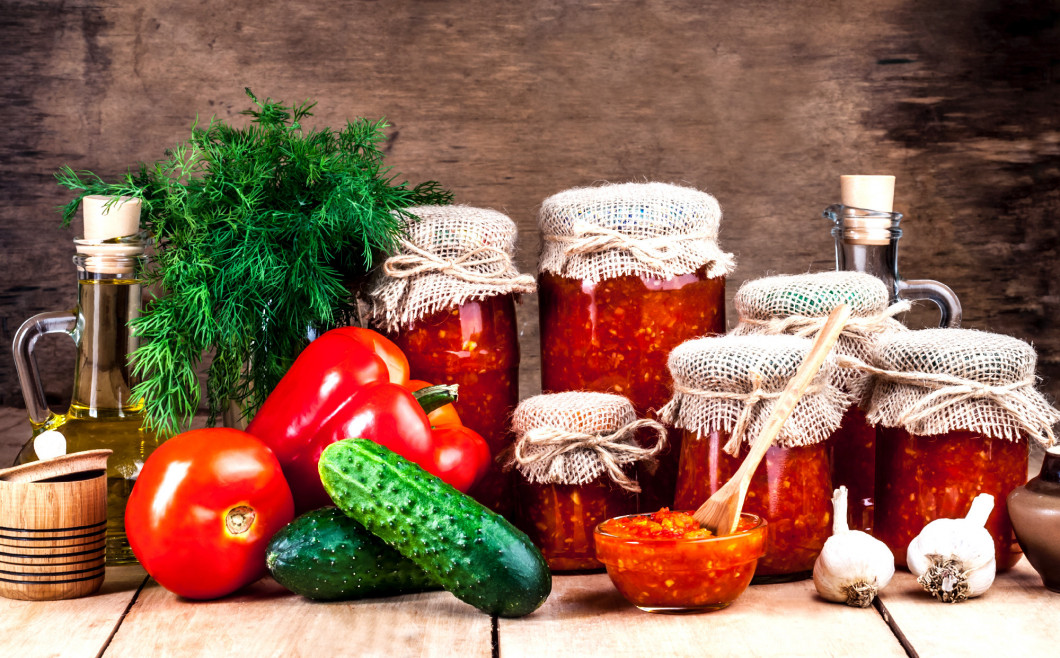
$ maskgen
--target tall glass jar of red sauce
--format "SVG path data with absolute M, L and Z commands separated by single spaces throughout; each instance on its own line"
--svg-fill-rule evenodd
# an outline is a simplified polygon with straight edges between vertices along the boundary
M 1022 555 L 1012 529 L 1006 503 L 1008 493 L 1028 480 L 1028 442 L 1033 439 L 1048 445 L 1054 441 L 1051 427 L 1060 417 L 1035 388 L 1036 353 L 1031 346 L 1015 338 L 985 332 L 957 329 L 931 329 L 895 334 L 880 341 L 872 358 L 879 371 L 867 417 L 878 426 L 875 535 L 890 547 L 898 565 L 905 566 L 906 548 L 928 523 L 936 519 L 964 517 L 978 493 L 991 493 L 996 504 L 985 526 L 994 539 L 998 571 L 1012 568 Z
M 670 397 L 665 364 L 671 349 L 693 337 L 725 332 L 725 277 L 733 268 L 732 256 L 720 250 L 716 240 L 722 211 L 713 196 L 694 189 L 658 183 L 628 184 L 568 190 L 544 200 L 539 216 L 543 242 L 539 280 L 543 391 L 591 390 L 628 396 L 640 417 L 656 412 Z M 672 504 L 681 434 L 672 431 L 669 447 L 654 470 L 639 466 L 640 509 L 652 511 Z
M 595 557 L 594 528 L 607 519 L 633 513 L 637 502 L 636 464 L 650 461 L 665 447 L 666 429 L 653 420 L 638 420 L 629 400 L 621 396 L 592 392 L 576 391 L 535 396 L 522 401 L 514 413 L 512 427 L 516 440 L 510 460 L 516 471 L 519 524 L 541 551 L 553 571 L 595 570 L 603 567 Z M 637 431 L 651 433 L 651 446 L 644 448 L 638 447 Z
M 809 339 L 787 335 L 729 336 L 691 340 L 674 349 L 669 361 L 675 394 L 663 411 L 663 419 L 683 431 L 675 504 L 678 509 L 697 509 L 736 472 L 773 407 L 777 398 L 810 350 Z M 757 582 L 775 582 L 807 578 L 831 530 L 831 495 L 833 490 L 828 455 L 828 439 L 838 427 L 851 398 L 834 384 L 836 362 L 830 357 L 801 400 L 753 476 L 743 510 L 767 518 L 770 529 L 766 553 L 759 562 L 756 572 Z
M 734 304 L 740 319 L 732 333 L 738 335 L 763 334 L 791 334 L 813 338 L 824 324 L 828 315 L 838 304 L 845 303 L 851 307 L 851 317 L 835 346 L 835 353 L 867 362 L 876 343 L 883 335 L 906 329 L 892 316 L 907 308 L 907 303 L 889 306 L 890 294 L 885 284 L 878 278 L 867 273 L 842 271 L 768 277 L 747 282 L 735 293 Z M 851 529 L 871 532 L 874 502 L 876 443 L 876 428 L 867 421 L 864 410 L 868 405 L 867 394 L 871 388 L 871 374 L 854 369 L 836 368 L 836 384 L 855 399 L 828 443 L 833 486 L 846 486 L 849 492 L 848 523 Z
M 512 263 L 517 228 L 507 216 L 491 210 L 459 206 L 426 206 L 409 209 L 418 219 L 408 224 L 408 233 L 395 254 L 385 262 L 370 294 L 372 321 L 403 350 L 408 359 L 412 378 L 439 384 L 457 384 L 459 398 L 455 405 L 464 425 L 484 436 L 495 458 L 512 444 L 507 424 L 518 401 L 518 376 L 519 358 L 516 295 L 535 290 L 533 277 L 519 274 Z M 509 476 L 495 462 L 469 493 L 480 502 L 500 513 L 511 514 L 512 505 Z

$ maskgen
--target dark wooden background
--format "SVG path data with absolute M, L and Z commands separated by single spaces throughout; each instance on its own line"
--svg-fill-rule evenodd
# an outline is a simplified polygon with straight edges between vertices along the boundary
M 36 312 L 73 306 L 75 295 L 71 240 L 79 230 L 61 230 L 55 208 L 70 198 L 51 178 L 62 163 L 113 176 L 184 138 L 195 116 L 232 118 L 248 104 L 242 88 L 285 101 L 319 100 L 315 122 L 336 126 L 349 116 L 387 116 L 393 123 L 389 162 L 413 181 L 436 178 L 454 190 L 458 202 L 506 211 L 521 227 L 519 265 L 532 272 L 539 243 L 534 216 L 542 198 L 564 189 L 604 181 L 653 180 L 688 184 L 715 194 L 725 210 L 721 243 L 739 258 L 728 294 L 749 277 L 831 268 L 832 242 L 821 208 L 837 200 L 839 174 L 890 173 L 898 177 L 896 208 L 907 213 L 900 260 L 905 277 L 939 279 L 954 288 L 964 302 L 965 326 L 1013 334 L 1038 346 L 1044 386 L 1055 399 L 1060 393 L 1058 214 L 1060 210 L 1060 6 L 1057 2 L 909 0 L 786 2 L 759 0 L 692 2 L 437 1 L 227 2 L 144 0 L 114 3 L 2 0 L 0 15 L 0 342 L 8 346 L 20 322 Z M 73 350 L 58 337 L 44 342 L 40 352 L 48 395 L 60 409 L 70 386 Z M 524 391 L 537 388 L 536 299 L 523 303 Z M 0 361 L 0 406 L 23 404 L 7 347 Z M 914 321 L 930 322 L 926 309 Z

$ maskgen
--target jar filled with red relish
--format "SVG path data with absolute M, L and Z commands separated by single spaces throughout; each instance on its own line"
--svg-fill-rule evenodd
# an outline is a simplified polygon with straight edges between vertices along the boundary
M 834 348 L 836 353 L 867 362 L 877 341 L 884 335 L 906 328 L 892 316 L 908 309 L 908 302 L 890 305 L 890 292 L 881 280 L 869 274 L 849 271 L 830 272 L 768 277 L 747 282 L 735 294 L 734 305 L 739 315 L 739 322 L 732 333 L 736 335 L 765 334 L 791 334 L 813 339 L 826 322 L 828 314 L 837 306 L 844 303 L 851 307 L 851 315 Z M 848 523 L 851 529 L 871 532 L 874 502 L 876 437 L 876 428 L 867 421 L 865 414 L 871 389 L 871 374 L 857 369 L 840 367 L 835 370 L 835 382 L 844 391 L 852 395 L 856 403 L 848 408 L 840 425 L 827 444 L 834 487 L 846 486 L 849 492 Z
M 513 414 L 512 429 L 516 437 L 510 460 L 516 471 L 519 524 L 541 551 L 553 571 L 592 570 L 602 566 L 595 556 L 593 531 L 597 525 L 610 518 L 634 513 L 638 487 L 635 466 L 640 463 L 651 463 L 666 445 L 666 429 L 656 421 L 647 419 L 638 420 L 630 401 L 622 396 L 593 392 L 575 391 L 534 396 L 521 402 Z M 641 434 L 646 448 L 637 440 Z
M 1054 441 L 1051 426 L 1060 420 L 1060 415 L 1035 388 L 1036 353 L 1030 345 L 1013 337 L 978 331 L 957 329 L 929 329 L 889 335 L 880 341 L 872 357 L 876 379 L 867 418 L 878 426 L 875 535 L 892 549 L 898 565 L 905 566 L 906 548 L 928 523 L 937 519 L 964 517 L 978 493 L 992 494 L 995 504 L 985 526 L 994 539 L 997 570 L 1012 568 L 1022 555 L 1009 519 L 1006 502 L 1008 493 L 1028 480 L 1028 444 L 1032 439 L 1048 445 Z
M 661 412 L 662 419 L 683 431 L 675 504 L 678 509 L 696 509 L 736 473 L 782 392 L 810 350 L 810 339 L 786 335 L 727 336 L 691 340 L 677 347 L 670 356 L 669 369 L 673 379 L 674 397 Z M 756 582 L 775 582 L 807 578 L 831 530 L 831 503 L 832 487 L 827 441 L 840 424 L 851 397 L 835 386 L 835 357 L 830 355 L 751 478 L 743 510 L 767 519 L 770 528 L 766 551 L 756 570 Z
M 394 255 L 385 262 L 370 295 L 372 321 L 403 350 L 409 361 L 412 378 L 435 384 L 457 384 L 459 399 L 455 405 L 463 424 L 485 437 L 495 458 L 511 444 L 508 423 L 518 400 L 519 347 L 515 305 L 517 295 L 535 290 L 534 277 L 519 274 L 512 261 L 516 236 L 516 225 L 506 216 L 496 211 L 462 206 L 423 206 L 409 209 L 419 219 L 409 222 L 406 235 Z M 500 513 L 511 512 L 510 479 L 495 462 L 469 493 L 480 502 Z
M 641 418 L 660 409 L 671 396 L 665 366 L 670 351 L 686 339 L 725 332 L 725 277 L 733 268 L 733 257 L 721 250 L 716 240 L 722 212 L 714 196 L 690 188 L 658 183 L 627 184 L 568 190 L 545 199 L 538 216 L 543 240 L 539 281 L 542 389 L 546 392 L 589 390 L 618 394 L 629 398 Z M 651 511 L 672 506 L 680 435 L 674 432 L 654 471 L 640 466 L 641 509 Z

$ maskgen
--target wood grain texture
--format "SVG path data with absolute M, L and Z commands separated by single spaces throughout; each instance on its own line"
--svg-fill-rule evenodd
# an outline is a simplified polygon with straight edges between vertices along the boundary
M 58 601 L 18 601 L 0 598 L 0 655 L 33 658 L 58 657 L 92 657 L 100 653 L 146 576 L 145 572 L 138 566 L 108 567 L 104 585 L 96 595 L 84 598 Z
M 556 577 L 552 595 L 540 610 L 521 620 L 499 620 L 500 655 L 507 658 L 523 656 L 587 656 L 604 655 L 622 657 L 707 655 L 728 656 L 906 656 L 904 651 L 877 611 L 830 604 L 818 599 L 811 581 L 751 587 L 727 609 L 707 614 L 667 615 L 642 612 L 624 600 L 613 586 L 606 574 Z
M 980 597 L 957 604 L 942 604 L 921 588 L 912 575 L 903 570 L 899 570 L 880 598 L 890 616 L 922 658 L 960 657 L 978 655 L 1044 655 L 1055 651 L 1056 644 L 1053 632 L 1056 626 L 1060 594 L 1045 589 L 1040 578 L 1024 558 L 1010 571 L 999 575 L 989 590 Z
M 153 160 L 186 135 L 194 116 L 233 119 L 247 105 L 241 88 L 288 101 L 318 99 L 316 124 L 339 125 L 346 117 L 387 115 L 392 121 L 389 162 L 412 181 L 436 178 L 455 190 L 458 202 L 503 210 L 521 229 L 519 266 L 532 271 L 540 243 L 534 215 L 542 198 L 569 187 L 603 181 L 652 180 L 685 183 L 714 193 L 723 205 L 722 246 L 736 253 L 739 266 L 729 285 L 729 298 L 741 281 L 770 273 L 794 273 L 831 267 L 831 237 L 819 211 L 838 198 L 841 173 L 890 173 L 897 176 L 896 208 L 907 213 L 900 257 L 905 277 L 943 280 L 962 298 L 966 326 L 1008 333 L 1036 343 L 1048 392 L 1060 395 L 1060 272 L 1056 216 L 1060 208 L 1060 120 L 1056 72 L 1060 56 L 1060 14 L 1054 2 L 983 0 L 951 3 L 899 0 L 818 2 L 617 0 L 612 2 L 407 0 L 262 3 L 239 0 L 222 4 L 150 0 L 110 3 L 9 0 L 0 20 L 0 105 L 10 117 L 0 134 L 0 343 L 8 344 L 19 323 L 33 313 L 73 305 L 72 232 L 60 230 L 53 208 L 69 198 L 49 177 L 63 163 L 113 176 L 139 160 Z M 69 395 L 72 348 L 49 338 L 40 351 L 48 396 L 58 405 Z M 521 306 L 524 394 L 538 390 L 536 301 L 531 295 Z M 11 362 L 0 358 L 0 405 L 22 404 Z M 913 320 L 928 323 L 933 314 L 923 310 Z
M 317 603 L 288 592 L 268 577 L 234 595 L 220 600 L 195 602 L 179 598 L 151 581 L 134 604 L 104 655 L 108 658 L 152 656 L 189 656 L 308 657 L 350 655 L 385 658 L 400 656 L 465 656 L 469 657 L 491 656 L 491 618 L 444 592 L 439 592 L 346 603 Z

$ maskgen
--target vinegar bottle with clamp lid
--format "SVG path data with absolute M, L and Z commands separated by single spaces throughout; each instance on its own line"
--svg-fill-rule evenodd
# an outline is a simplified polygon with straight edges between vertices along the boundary
M 144 426 L 144 400 L 133 395 L 134 379 L 129 355 L 137 348 L 137 340 L 128 323 L 139 315 L 141 304 L 141 271 L 145 261 L 146 236 L 139 230 L 140 199 L 125 197 L 86 196 L 83 201 L 85 236 L 75 240 L 78 281 L 78 305 L 71 311 L 46 312 L 31 317 L 17 330 L 13 343 L 14 358 L 34 437 L 23 447 L 15 462 L 19 464 L 85 450 L 112 449 L 107 469 L 107 512 L 106 561 L 108 565 L 136 562 L 124 532 L 124 514 L 127 498 L 146 458 L 162 441 Z M 52 412 L 46 402 L 34 353 L 35 344 L 44 334 L 61 333 L 70 336 L 78 347 L 70 408 L 62 415 Z

